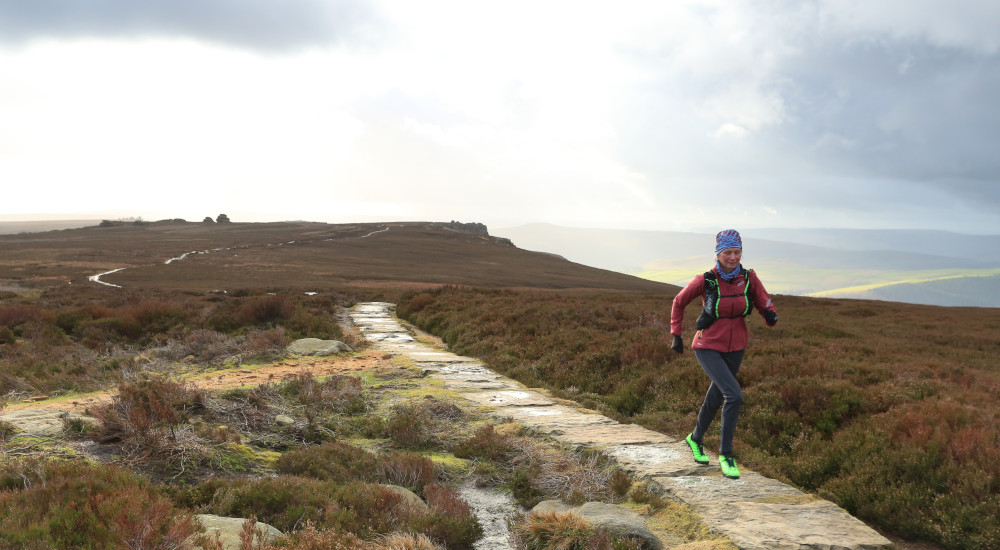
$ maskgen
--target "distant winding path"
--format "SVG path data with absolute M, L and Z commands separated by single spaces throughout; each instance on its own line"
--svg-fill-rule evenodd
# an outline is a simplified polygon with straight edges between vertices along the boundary
M 175 262 L 184 260 L 192 255 L 205 254 L 222 251 L 243 249 L 249 247 L 249 244 L 244 246 L 218 248 L 207 250 L 186 252 L 166 260 L 163 265 L 168 265 Z M 127 268 L 121 267 L 112 270 L 97 274 L 88 276 L 88 280 L 95 283 L 116 288 L 123 288 L 122 285 L 115 284 L 101 280 L 101 277 L 122 271 Z M 290 245 L 302 242 L 312 242 L 310 241 L 297 241 L 294 240 L 281 243 L 268 243 L 260 246 L 267 247 Z M 389 231 L 390 227 L 388 226 L 381 229 L 356 237 L 345 237 L 348 238 L 366 238 L 376 234 Z M 328 241 L 341 240 L 339 239 L 328 238 L 323 240 Z

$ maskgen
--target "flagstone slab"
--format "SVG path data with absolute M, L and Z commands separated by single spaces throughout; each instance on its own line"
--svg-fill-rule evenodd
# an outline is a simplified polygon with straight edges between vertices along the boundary
M 686 443 L 679 441 L 678 442 L 637 445 L 632 444 L 616 445 L 604 450 L 613 457 L 626 471 L 641 479 L 664 477 L 700 475 L 707 472 L 710 466 L 699 464 L 693 461 L 690 451 Z
M 486 406 L 501 407 L 517 406 L 521 407 L 540 406 L 547 406 L 556 405 L 555 401 L 536 392 L 517 390 L 506 390 L 502 391 L 497 391 L 469 394 L 465 394 L 464 397 L 478 404 Z
M 688 504 L 726 504 L 738 501 L 760 501 L 781 499 L 794 500 L 804 497 L 814 498 L 791 486 L 742 468 L 740 479 L 734 480 L 722 476 L 717 464 L 704 467 L 710 475 L 665 477 L 657 477 L 656 481 L 660 483 L 669 494 Z
M 413 351 L 405 354 L 408 358 L 416 363 L 475 363 L 477 360 L 473 358 L 460 356 L 452 353 L 432 351 Z
M 551 406 L 543 407 L 505 407 L 496 409 L 495 414 L 510 417 L 526 426 L 543 433 L 561 433 L 569 429 L 591 426 L 618 424 L 615 421 L 602 415 L 582 413 L 572 408 L 559 404 Z
M 485 390 L 513 390 L 519 388 L 520 386 L 502 378 L 490 378 L 486 377 L 480 378 L 436 376 L 434 378 L 443 380 L 446 388 L 461 391 L 473 391 L 477 392 Z
M 674 439 L 654 431 L 649 430 L 633 424 L 622 424 L 616 423 L 607 425 L 593 424 L 550 432 L 551 436 L 562 442 L 580 446 L 604 448 L 616 445 L 639 445 L 670 442 Z
M 717 504 L 695 506 L 696 510 L 712 530 L 728 538 L 741 550 L 765 550 L 784 549 L 807 550 L 877 550 L 892 545 L 890 541 L 831 502 L 819 499 L 804 503 L 732 502 L 723 505 Z

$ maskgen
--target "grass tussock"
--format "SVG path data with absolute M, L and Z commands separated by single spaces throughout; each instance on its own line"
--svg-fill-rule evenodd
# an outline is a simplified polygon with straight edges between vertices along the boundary
M 511 530 L 516 547 L 520 550 L 543 550 L 556 549 L 579 550 L 642 550 L 644 546 L 641 540 L 614 535 L 605 529 L 596 528 L 587 521 L 572 513 L 546 512 L 548 513 L 531 513 L 519 520 L 512 521 Z
M 627 493 L 630 482 L 604 454 L 590 451 L 569 452 L 551 445 L 543 445 L 526 434 L 508 430 L 500 431 L 492 425 L 486 425 L 476 430 L 469 438 L 458 443 L 454 449 L 455 456 L 473 460 L 473 476 L 481 485 L 502 486 L 508 489 L 520 505 L 530 508 L 544 499 L 557 498 L 572 504 L 581 504 L 588 501 L 620 502 Z
M 1000 313 L 993 309 L 932 308 L 900 304 L 776 296 L 782 322 L 774 330 L 750 316 L 751 341 L 740 375 L 745 401 L 735 444 L 741 459 L 754 469 L 829 498 L 863 520 L 907 538 L 934 542 L 949 548 L 1000 548 L 1000 393 L 1000 374 L 994 364 L 1000 348 Z M 542 386 L 617 418 L 680 437 L 692 428 L 708 381 L 690 351 L 679 357 L 669 349 L 669 318 L 672 294 L 525 291 L 447 287 L 410 293 L 398 301 L 398 315 L 444 340 L 455 353 L 483 358 L 491 368 L 531 386 Z M 686 340 L 693 334 L 696 303 L 686 317 Z

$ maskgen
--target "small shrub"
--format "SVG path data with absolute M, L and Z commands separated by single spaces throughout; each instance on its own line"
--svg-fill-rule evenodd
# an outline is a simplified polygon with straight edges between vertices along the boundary
M 5 463 L 0 468 L 0 546 L 7 548 L 80 548 L 103 549 L 134 548 L 180 548 L 196 531 L 191 514 L 176 507 L 145 480 L 126 470 L 113 466 L 96 466 L 74 461 L 47 462 L 14 461 Z
M 282 455 L 276 463 L 276 470 L 282 474 L 312 477 L 321 480 L 334 481 L 340 483 L 374 478 L 376 470 L 381 466 L 381 461 L 373 453 L 347 443 L 334 442 L 312 447 L 301 447 Z
M 161 299 L 149 299 L 125 307 L 123 313 L 124 317 L 134 320 L 144 333 L 162 333 L 174 328 L 188 320 L 189 314 L 185 307 L 179 303 Z
M 297 526 L 309 521 L 319 526 L 328 525 L 328 512 L 335 503 L 334 497 L 340 490 L 340 486 L 334 483 L 301 477 L 282 476 L 249 480 L 236 480 L 214 479 L 179 491 L 174 499 L 179 505 L 201 510 L 217 515 L 233 517 L 254 517 L 285 532 L 291 531 Z
M 528 508 L 533 507 L 543 500 L 544 496 L 543 492 L 531 481 L 536 477 L 535 473 L 524 467 L 520 467 L 513 470 L 506 485 L 510 490 L 513 497 L 521 506 Z
M 243 337 L 243 341 L 242 352 L 249 358 L 255 358 L 267 360 L 280 357 L 288 344 L 284 329 L 280 327 L 264 330 L 252 330 L 247 332 Z
M 186 423 L 191 413 L 204 408 L 205 393 L 192 387 L 163 378 L 151 378 L 138 382 L 127 382 L 120 385 L 118 394 L 113 396 L 110 404 L 97 406 L 91 411 L 94 417 L 101 421 L 101 428 L 94 431 L 94 438 L 107 442 L 120 442 L 129 457 L 138 460 L 155 457 L 178 447 L 178 427 Z
M 0 325 L 5 326 L 11 329 L 15 329 L 25 323 L 32 321 L 50 323 L 54 322 L 54 317 L 50 312 L 35 306 L 15 304 L 0 305 Z
M 629 492 L 633 483 L 632 477 L 622 469 L 615 469 L 609 482 L 609 487 L 612 493 L 620 499 L 626 496 Z
M 381 539 L 377 545 L 376 550 L 445 550 L 445 547 L 437 544 L 426 535 L 418 533 L 393 533 Z
M 664 508 L 668 505 L 667 501 L 663 499 L 660 495 L 651 488 L 648 483 L 645 483 L 634 486 L 629 494 L 631 499 L 636 503 L 649 505 L 652 509 L 657 510 Z
M 478 429 L 468 438 L 458 443 L 453 451 L 456 457 L 468 459 L 477 458 L 497 462 L 506 462 L 512 455 L 518 451 L 515 440 L 511 436 L 499 434 L 491 423 Z
M 0 325 L 0 345 L 7 344 L 12 344 L 16 343 L 16 338 L 14 333 L 8 326 L 4 325 Z
M 276 541 L 262 545 L 257 550 L 378 550 L 374 546 L 362 540 L 352 533 L 347 533 L 334 529 L 318 530 L 312 522 L 307 522 L 303 529 L 288 534 Z M 384 547 L 393 550 L 408 548 L 404 546 Z M 421 547 L 413 547 L 417 549 Z
M 403 448 L 422 449 L 430 447 L 438 442 L 435 431 L 437 424 L 430 410 L 419 403 L 404 403 L 396 406 L 386 423 L 387 436 L 392 439 L 393 443 Z
M 293 378 L 281 384 L 277 391 L 285 396 L 293 399 L 313 411 L 328 411 L 348 414 L 352 414 L 364 411 L 367 407 L 362 395 L 362 384 L 360 378 L 342 375 L 334 375 L 321 380 L 304 371 Z
M 324 339 L 330 339 L 343 340 L 343 334 L 334 317 L 326 312 L 312 312 L 300 307 L 296 309 L 291 318 L 284 322 L 285 328 L 297 338 L 310 337 Z
M 469 548 L 479 539 L 483 536 L 483 530 L 469 504 L 463 500 L 455 490 L 447 486 L 439 485 L 428 485 L 425 491 L 426 498 L 431 514 L 425 518 L 418 518 L 414 526 L 414 530 L 424 533 L 433 539 L 443 542 L 447 548 Z
M 369 539 L 373 537 L 407 529 L 413 517 L 419 513 L 400 493 L 385 486 L 360 482 L 356 482 L 338 487 L 334 497 L 335 505 L 329 508 L 325 525 L 353 533 L 364 539 Z
M 432 460 L 419 454 L 411 452 L 400 452 L 396 451 L 383 455 L 380 461 L 380 479 L 384 482 L 405 487 L 418 493 L 423 492 L 424 487 L 433 482 L 436 476 L 437 470 Z
M 160 354 L 170 359 L 177 360 L 192 356 L 203 362 L 214 363 L 221 363 L 238 352 L 238 343 L 236 339 L 216 331 L 204 329 L 196 329 L 187 334 L 183 338 L 172 343 L 164 349 L 160 350 Z
M 236 316 L 237 321 L 243 326 L 272 325 L 285 321 L 291 318 L 295 311 L 295 305 L 289 298 L 279 295 L 271 295 L 269 296 L 251 297 L 239 307 Z

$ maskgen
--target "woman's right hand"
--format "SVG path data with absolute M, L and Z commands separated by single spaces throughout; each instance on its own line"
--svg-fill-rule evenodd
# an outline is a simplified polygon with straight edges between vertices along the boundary
M 680 335 L 673 335 L 673 338 L 671 347 L 676 353 L 681 354 L 683 353 L 683 341 Z

